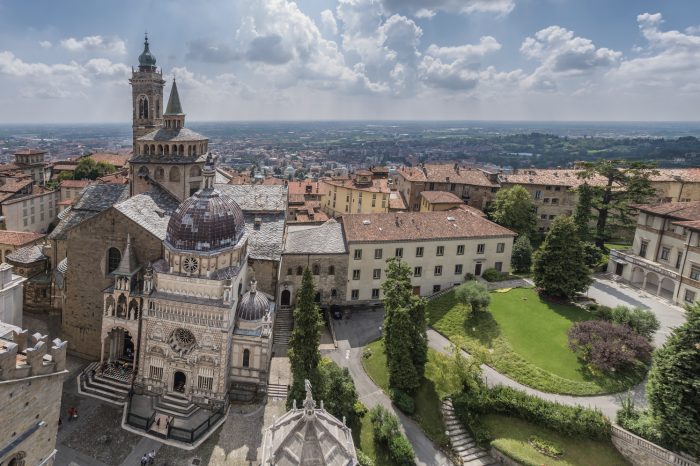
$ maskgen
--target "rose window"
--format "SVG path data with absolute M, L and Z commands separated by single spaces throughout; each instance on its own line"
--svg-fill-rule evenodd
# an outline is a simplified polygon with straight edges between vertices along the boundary
M 190 273 L 194 273 L 197 271 L 198 267 L 198 260 L 192 257 L 188 257 L 184 259 L 183 263 L 183 267 L 186 272 Z
M 194 347 L 196 343 L 195 337 L 191 331 L 183 328 L 179 328 L 173 331 L 169 339 L 168 343 L 173 350 L 181 356 L 188 354 Z

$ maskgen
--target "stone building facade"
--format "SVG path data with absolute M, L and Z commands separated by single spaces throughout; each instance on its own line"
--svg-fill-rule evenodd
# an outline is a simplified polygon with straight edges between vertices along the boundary
M 67 373 L 65 364 L 67 343 L 57 338 L 50 342 L 48 336 L 37 334 L 29 336 L 26 330 L 0 323 L 0 401 L 3 407 L 3 421 L 0 425 L 0 444 L 4 446 L 0 453 L 0 465 L 26 465 L 49 466 L 53 464 L 56 453 L 55 449 L 64 379 Z

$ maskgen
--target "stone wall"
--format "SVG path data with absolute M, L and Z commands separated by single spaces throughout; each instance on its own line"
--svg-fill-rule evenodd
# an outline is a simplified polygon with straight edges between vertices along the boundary
M 7 446 L 24 434 L 28 434 L 26 438 L 19 442 L 3 456 L 0 457 L 0 464 L 6 465 L 14 458 L 23 459 L 25 465 L 36 465 L 54 455 L 61 404 L 62 386 L 66 371 L 61 371 L 54 373 L 33 377 L 0 382 L 0 404 L 2 405 L 4 422 L 0 423 L 0 444 Z M 53 464 L 52 458 L 46 464 Z
M 277 299 L 279 305 L 283 305 L 282 294 L 289 291 L 290 305 L 294 305 L 297 292 L 301 285 L 302 277 L 298 272 L 308 266 L 313 272 L 314 266 L 318 266 L 318 275 L 314 275 L 314 282 L 317 292 L 321 293 L 321 304 L 344 304 L 346 300 L 346 294 L 348 274 L 348 254 L 300 255 L 284 254 L 280 267 L 280 284 Z M 334 273 L 329 275 L 329 269 L 333 265 Z M 336 289 L 336 296 L 332 297 L 332 289 Z
M 145 230 L 112 207 L 104 212 L 82 223 L 69 231 L 66 246 L 68 261 L 66 299 L 63 311 L 63 331 L 65 338 L 71 342 L 70 353 L 93 359 L 99 359 L 101 345 L 100 338 L 103 310 L 103 290 L 113 284 L 114 278 L 107 274 L 107 250 L 111 247 L 116 247 L 122 253 L 126 245 L 127 233 L 131 234 L 132 244 L 139 264 L 143 266 L 162 257 L 162 241 Z
M 257 282 L 257 289 L 273 296 L 276 294 L 279 261 L 265 260 L 249 259 L 249 265 L 248 276 L 244 285 L 244 290 L 248 289 L 250 280 L 252 279 L 252 272 L 254 271 Z M 250 269 L 251 266 L 253 270 Z
M 695 462 L 660 447 L 655 444 L 633 434 L 628 431 L 617 426 L 613 426 L 612 433 L 612 442 L 621 454 L 635 466 L 700 466 L 700 463 Z

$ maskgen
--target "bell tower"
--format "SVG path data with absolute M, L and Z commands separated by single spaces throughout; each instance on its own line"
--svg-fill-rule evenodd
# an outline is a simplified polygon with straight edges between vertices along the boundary
M 144 42 L 144 49 L 139 58 L 139 66 L 137 71 L 132 66 L 132 76 L 129 82 L 132 87 L 133 129 L 133 142 L 135 147 L 136 139 L 163 126 L 163 91 L 165 83 L 162 77 L 162 70 L 157 70 L 155 57 L 150 51 L 148 38 L 146 34 Z

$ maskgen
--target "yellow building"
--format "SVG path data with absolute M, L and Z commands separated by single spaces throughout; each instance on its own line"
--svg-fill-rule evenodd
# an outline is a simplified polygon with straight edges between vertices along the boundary
M 465 204 L 460 198 L 451 192 L 441 191 L 422 191 L 421 195 L 420 212 L 441 211 L 449 210 Z
M 384 213 L 389 211 L 390 205 L 390 189 L 387 179 L 373 179 L 371 171 L 357 171 L 353 179 L 325 179 L 321 180 L 324 186 L 324 194 L 322 198 L 322 209 L 330 216 L 335 217 L 352 213 Z

